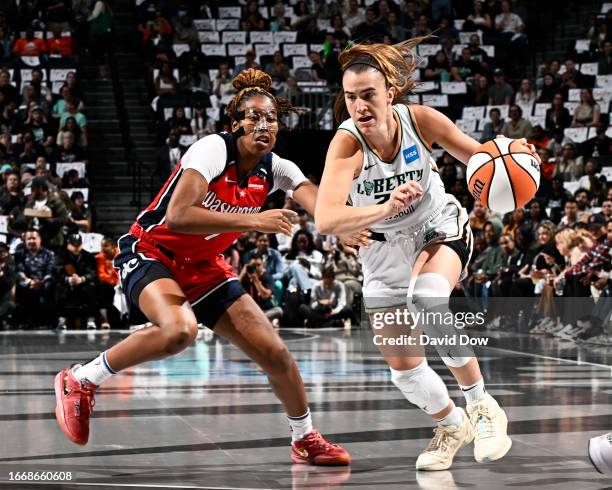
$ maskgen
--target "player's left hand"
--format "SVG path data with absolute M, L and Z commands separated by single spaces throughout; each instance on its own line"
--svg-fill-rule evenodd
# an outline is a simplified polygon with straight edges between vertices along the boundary
M 338 235 L 337 237 L 339 242 L 342 246 L 345 253 L 357 254 L 357 247 L 363 246 L 366 247 L 372 243 L 370 230 L 365 229 L 350 235 Z

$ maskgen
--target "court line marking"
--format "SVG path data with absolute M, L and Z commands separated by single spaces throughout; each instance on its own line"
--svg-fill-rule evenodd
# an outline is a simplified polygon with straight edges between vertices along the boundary
M 60 485 L 64 484 L 68 486 L 95 486 L 108 487 L 131 488 L 140 488 L 185 489 L 210 490 L 272 490 L 261 487 L 257 488 L 253 487 L 242 487 L 196 486 L 174 485 L 144 484 L 133 484 L 111 483 L 92 483 L 65 481 L 46 482 L 30 480 L 32 481 L 0 481 L 0 483 L 23 485 L 23 484 L 50 485 Z
M 570 359 L 566 359 L 552 356 L 549 356 L 527 352 L 516 351 L 511 349 L 506 349 L 498 347 L 488 346 L 484 348 L 509 353 L 523 355 L 550 360 L 562 361 L 579 365 L 589 365 L 603 368 L 608 369 L 612 371 L 612 366 L 603 364 L 586 361 L 579 361 Z

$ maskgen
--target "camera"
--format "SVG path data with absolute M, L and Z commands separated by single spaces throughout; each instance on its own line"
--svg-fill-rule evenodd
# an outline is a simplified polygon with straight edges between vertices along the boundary
M 248 274 L 252 274 L 255 273 L 256 267 L 255 269 L 255 265 L 251 264 L 248 264 L 246 267 L 246 271 Z

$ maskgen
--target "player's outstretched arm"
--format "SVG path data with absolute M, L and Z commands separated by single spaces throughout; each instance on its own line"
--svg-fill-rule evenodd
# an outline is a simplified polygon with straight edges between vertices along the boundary
M 193 234 L 235 232 L 254 230 L 270 233 L 282 233 L 291 235 L 291 224 L 288 218 L 297 214 L 290 210 L 271 210 L 256 214 L 228 213 L 213 212 L 203 208 L 199 205 L 204 201 L 208 188 L 208 182 L 198 171 L 187 168 L 180 177 L 177 187 L 171 198 L 166 214 L 166 224 L 170 230 Z

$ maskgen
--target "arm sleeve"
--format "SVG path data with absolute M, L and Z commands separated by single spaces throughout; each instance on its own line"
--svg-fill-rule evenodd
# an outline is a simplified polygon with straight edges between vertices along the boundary
M 226 146 L 223 138 L 218 135 L 210 135 L 201 139 L 192 145 L 184 155 L 181 160 L 181 164 L 183 169 L 191 168 L 199 172 L 206 180 L 209 183 L 216 177 L 222 173 L 226 166 L 227 152 Z
M 302 183 L 308 180 L 303 173 L 295 163 L 289 160 L 280 158 L 274 153 L 272 163 L 272 169 L 274 181 L 274 185 L 270 192 L 270 194 L 280 189 L 291 196 L 293 190 Z

